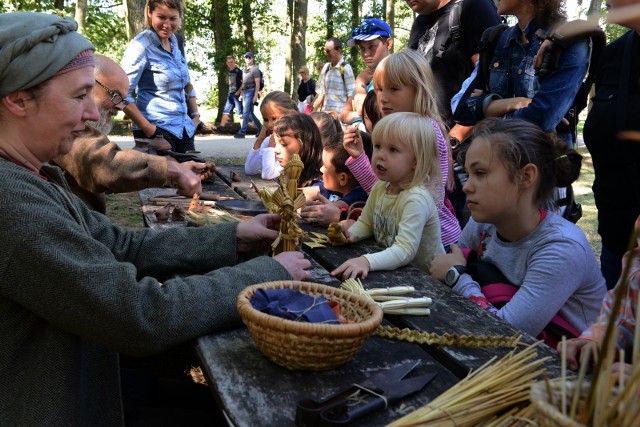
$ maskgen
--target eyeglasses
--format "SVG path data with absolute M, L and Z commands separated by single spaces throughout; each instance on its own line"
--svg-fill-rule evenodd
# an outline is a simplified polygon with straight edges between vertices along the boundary
M 361 34 L 367 35 L 371 33 L 372 29 L 376 29 L 384 31 L 387 35 L 387 37 L 389 37 L 388 30 L 379 26 L 374 23 L 365 23 L 358 27 L 353 29 L 351 33 L 352 37 L 354 37 Z
M 129 103 L 129 102 L 124 99 L 120 94 L 113 91 L 103 84 L 97 80 L 94 81 L 103 88 L 107 93 L 107 94 L 111 96 L 111 102 L 116 106 L 122 103 L 125 108 Z

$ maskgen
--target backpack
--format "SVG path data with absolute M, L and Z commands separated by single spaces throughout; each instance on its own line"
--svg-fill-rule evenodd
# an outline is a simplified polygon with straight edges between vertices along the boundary
M 606 36 L 600 27 L 587 21 L 581 20 L 576 20 L 564 23 L 547 31 L 538 30 L 536 36 L 552 41 L 545 51 L 540 69 L 536 69 L 536 74 L 541 82 L 558 67 L 559 60 L 563 52 L 572 44 L 587 37 L 591 40 L 591 55 L 587 75 L 580 87 L 571 107 L 565 116 L 570 125 L 558 125 L 557 130 L 564 133 L 571 133 L 574 141 L 577 140 L 577 125 L 579 113 L 587 106 L 589 92 L 594 82 L 603 52 L 606 45 Z M 490 73 L 490 63 L 496 46 L 502 32 L 508 28 L 504 23 L 487 29 L 482 36 L 479 48 L 479 70 L 482 74 L 486 85 L 488 85 Z
M 564 23 L 557 27 L 546 32 L 540 30 L 535 34 L 552 42 L 545 50 L 541 67 L 535 71 L 541 81 L 557 68 L 562 53 L 572 44 L 586 37 L 590 38 L 590 45 L 591 55 L 587 75 L 580 87 L 569 110 L 565 115 L 568 125 L 559 124 L 555 130 L 565 133 L 571 133 L 575 142 L 577 138 L 578 115 L 587 106 L 588 96 L 595 79 L 606 43 L 605 34 L 599 26 L 583 20 L 577 20 Z M 490 65 L 495 48 L 502 33 L 509 27 L 505 23 L 487 29 L 482 37 L 479 48 L 479 70 L 482 74 L 486 85 L 488 86 L 490 74 Z M 575 199 L 572 187 L 568 186 L 566 196 L 555 201 L 559 207 L 565 207 L 561 216 L 575 224 L 582 217 L 582 207 Z
M 481 259 L 485 244 L 484 241 L 486 234 L 482 233 L 479 247 L 475 250 L 467 248 L 462 248 L 463 253 L 467 262 L 467 273 L 480 285 L 481 291 L 489 302 L 498 310 L 510 301 L 520 288 L 509 282 L 501 271 L 494 265 Z M 567 339 L 574 338 L 580 335 L 580 331 L 578 331 L 573 327 L 559 314 L 555 314 L 537 338 L 542 340 L 552 348 L 556 348 L 557 344 L 562 341 L 562 336 L 566 336 Z
M 446 51 L 452 43 L 455 45 L 458 52 L 463 61 L 470 61 L 469 59 L 472 55 L 467 53 L 467 49 L 463 41 L 464 33 L 461 21 L 462 13 L 463 0 L 455 0 L 449 14 L 449 37 L 442 43 L 438 50 L 434 53 L 434 57 L 442 59 Z M 466 78 L 464 67 L 459 67 L 459 80 L 462 81 Z
M 340 72 L 342 79 L 343 83 L 346 88 L 346 84 L 344 74 L 346 63 L 347 65 L 346 61 L 343 61 L 340 65 Z M 325 76 L 325 80 L 326 80 L 326 73 L 328 69 L 331 65 L 330 61 L 329 63 L 326 63 L 322 71 L 321 70 L 321 75 L 323 72 Z M 326 85 L 326 81 L 325 81 L 325 85 Z
M 259 91 L 263 90 L 265 85 L 264 80 L 263 72 L 259 69 L 258 69 L 260 76 L 260 78 Z

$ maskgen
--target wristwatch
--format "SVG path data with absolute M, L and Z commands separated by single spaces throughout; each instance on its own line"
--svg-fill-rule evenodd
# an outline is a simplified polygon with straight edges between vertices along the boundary
M 453 265 L 447 272 L 444 278 L 444 283 L 448 286 L 452 288 L 457 282 L 461 274 L 467 273 L 466 267 L 462 265 Z

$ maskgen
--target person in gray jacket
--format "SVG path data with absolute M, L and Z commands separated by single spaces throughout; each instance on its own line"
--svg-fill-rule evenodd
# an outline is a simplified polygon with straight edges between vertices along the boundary
M 47 163 L 56 156 L 69 151 L 75 138 L 83 133 L 86 121 L 96 121 L 99 116 L 91 94 L 95 84 L 93 45 L 76 31 L 77 25 L 72 19 L 32 12 L 0 13 L 0 192 L 3 200 L 0 211 L 0 425 L 73 425 L 112 426 L 124 424 L 119 367 L 119 353 L 137 356 L 155 354 L 196 337 L 221 329 L 241 325 L 235 302 L 239 292 L 248 285 L 273 280 L 308 279 L 310 263 L 298 252 L 286 252 L 274 257 L 259 256 L 240 264 L 245 252 L 269 245 L 277 235 L 278 215 L 262 215 L 248 221 L 197 228 L 177 228 L 159 232 L 147 229 L 136 233 L 113 225 L 106 216 L 91 210 L 69 191 L 60 169 Z

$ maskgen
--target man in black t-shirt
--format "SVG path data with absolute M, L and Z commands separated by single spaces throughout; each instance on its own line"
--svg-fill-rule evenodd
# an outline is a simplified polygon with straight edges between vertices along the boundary
M 472 72 L 478 59 L 478 49 L 483 32 L 488 28 L 501 23 L 494 0 L 404 0 L 417 15 L 411 29 L 408 47 L 422 53 L 431 66 L 434 78 L 440 115 L 448 127 L 452 145 L 465 140 L 471 132 L 472 127 L 455 124 L 452 117 L 451 98 L 460 91 L 463 82 Z M 458 174 L 454 174 L 455 188 L 448 198 L 452 203 L 461 226 L 465 225 L 469 215 L 466 205 L 466 197 L 462 189 L 463 182 Z M 463 169 L 456 163 L 453 167 L 458 171 Z
M 440 111 L 448 127 L 453 125 L 450 103 L 451 99 L 460 89 L 463 82 L 471 73 L 477 60 L 477 53 L 482 34 L 486 28 L 499 24 L 500 20 L 493 0 L 405 0 L 410 7 L 417 15 L 411 28 L 409 48 L 420 51 L 431 65 L 435 80 Z M 453 135 L 457 133 L 452 129 L 452 135 L 463 141 L 465 135 Z M 459 38 L 458 42 L 454 42 L 454 36 Z M 460 30 L 451 30 L 457 26 Z
M 241 120 L 243 112 L 242 102 L 240 98 L 242 82 L 243 82 L 243 71 L 237 66 L 233 56 L 227 56 L 226 60 L 226 64 L 229 70 L 228 73 L 228 80 L 229 90 L 220 125 L 222 128 L 226 125 L 235 105 L 235 107 Z

